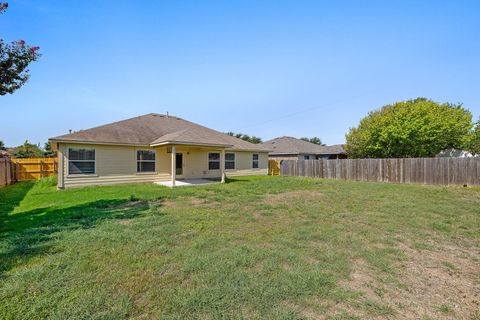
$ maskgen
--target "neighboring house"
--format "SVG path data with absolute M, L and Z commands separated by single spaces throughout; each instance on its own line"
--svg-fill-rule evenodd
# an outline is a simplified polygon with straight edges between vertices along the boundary
M 170 181 L 174 186 L 176 179 L 188 179 L 209 178 L 225 180 L 225 176 L 248 175 L 266 175 L 268 170 L 268 150 L 262 147 L 173 116 L 154 114 L 149 114 L 48 139 L 54 150 L 58 150 L 58 188 L 65 188 L 92 185 Z
M 295 138 L 284 136 L 267 141 L 261 144 L 264 148 L 271 150 L 269 153 L 269 159 L 274 160 L 302 160 L 325 159 L 338 159 L 347 158 L 347 154 L 342 145 L 323 146 Z
M 475 155 L 471 153 L 468 151 L 454 148 L 450 148 L 442 151 L 435 156 L 436 157 L 453 157 L 462 158 L 479 157 L 480 155 Z
M 8 151 L 4 150 L 0 150 L 0 158 L 10 158 L 10 155 Z

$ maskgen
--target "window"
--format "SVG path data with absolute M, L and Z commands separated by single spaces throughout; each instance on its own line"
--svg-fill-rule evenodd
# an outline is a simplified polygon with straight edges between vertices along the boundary
M 216 170 L 220 169 L 220 153 L 213 153 L 213 152 L 208 154 L 208 169 L 211 170 Z
M 95 149 L 77 148 L 69 148 L 68 155 L 68 175 L 83 174 L 95 174 Z
M 233 153 L 226 153 L 225 156 L 225 169 L 235 169 L 235 154 Z
M 309 155 L 305 155 L 304 158 L 305 160 L 309 160 L 310 158 L 310 156 Z
M 155 172 L 155 151 L 149 150 L 137 150 L 137 171 L 138 173 L 149 172 Z
M 258 164 L 259 158 L 258 154 L 253 154 L 252 161 L 252 168 L 258 168 Z

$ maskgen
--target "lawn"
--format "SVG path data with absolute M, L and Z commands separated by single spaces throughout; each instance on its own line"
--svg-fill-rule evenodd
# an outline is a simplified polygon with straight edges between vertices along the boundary
M 57 191 L 52 179 L 21 183 L 0 189 L 0 319 L 292 319 L 453 319 L 480 319 L 480 189 L 341 181 L 291 177 L 250 177 L 230 179 L 227 184 L 170 189 L 149 184 L 97 187 Z

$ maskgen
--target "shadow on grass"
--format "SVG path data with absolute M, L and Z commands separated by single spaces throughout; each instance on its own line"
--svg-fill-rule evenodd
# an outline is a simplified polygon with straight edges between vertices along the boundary
M 26 195 L 35 184 L 35 181 L 26 181 L 22 182 L 19 182 L 13 185 L 1 188 L 0 189 L 0 221 L 2 221 L 3 216 L 8 214 L 14 210 L 20 203 Z
M 7 272 L 13 268 L 24 263 L 30 259 L 48 252 L 55 233 L 65 231 L 90 228 L 107 219 L 130 219 L 150 208 L 147 201 L 130 201 L 126 199 L 115 199 L 113 200 L 101 200 L 65 208 L 57 208 L 47 207 L 10 215 L 6 210 L 0 211 L 0 278 Z

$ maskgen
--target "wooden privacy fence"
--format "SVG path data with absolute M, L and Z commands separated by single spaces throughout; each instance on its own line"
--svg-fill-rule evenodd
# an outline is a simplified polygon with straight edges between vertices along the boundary
M 388 182 L 399 183 L 417 183 L 439 185 L 455 185 L 480 186 L 480 158 L 401 158 L 397 159 L 349 159 L 327 160 L 283 160 L 280 169 L 281 175 L 290 176 L 302 176 L 335 179 Z
M 16 159 L 0 158 L 0 187 L 8 185 L 17 181 L 33 180 L 58 174 L 57 173 L 58 167 L 57 158 L 32 158 Z
M 20 181 L 27 180 L 33 180 L 54 175 L 56 175 L 58 166 L 57 158 L 26 158 L 22 159 L 11 159 L 12 162 L 15 168 L 16 180 Z
M 9 158 L 0 158 L 0 187 L 3 187 L 12 184 L 15 180 L 14 167 L 11 162 Z

